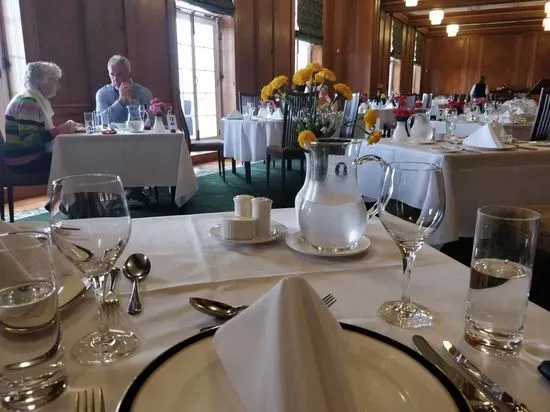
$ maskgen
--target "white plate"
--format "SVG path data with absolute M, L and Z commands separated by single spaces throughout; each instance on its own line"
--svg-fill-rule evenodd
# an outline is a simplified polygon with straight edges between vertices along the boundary
M 354 326 L 342 324 L 347 344 L 350 380 L 359 411 L 470 411 L 468 405 L 456 388 L 438 369 L 413 350 L 389 338 L 371 331 Z M 220 362 L 211 338 L 215 331 L 210 331 L 195 336 L 177 344 L 159 356 L 138 375 L 127 390 L 118 406 L 118 412 L 172 411 L 203 412 L 244 412 L 243 408 Z
M 514 145 L 507 145 L 503 147 L 488 148 L 486 147 L 479 147 L 467 145 L 462 146 L 466 149 L 473 150 L 482 152 L 489 151 L 487 152 L 498 151 L 510 151 L 515 150 L 518 148 Z
M 226 239 L 222 237 L 221 232 L 221 225 L 217 224 L 211 227 L 209 231 L 210 236 L 224 244 L 233 245 L 248 245 L 261 244 L 271 242 L 279 239 L 287 234 L 287 229 L 284 225 L 274 221 L 271 221 L 271 232 L 269 236 L 263 237 L 254 237 L 253 239 L 245 240 L 236 240 Z
M 295 251 L 309 255 L 325 257 L 339 257 L 355 255 L 367 251 L 371 244 L 370 238 L 364 236 L 359 240 L 355 246 L 345 250 L 334 251 L 332 250 L 320 250 L 313 246 L 311 244 L 303 235 L 301 231 L 299 231 L 291 234 L 286 237 L 286 245 Z
M 542 147 L 550 147 L 550 141 L 546 140 L 544 141 L 531 141 L 527 143 L 530 145 Z

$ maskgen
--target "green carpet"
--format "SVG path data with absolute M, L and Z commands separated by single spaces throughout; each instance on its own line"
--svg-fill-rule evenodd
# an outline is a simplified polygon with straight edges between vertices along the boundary
M 159 204 L 156 203 L 154 192 L 150 193 L 150 204 L 146 206 L 129 201 L 131 216 L 135 218 L 183 214 L 197 214 L 229 211 L 234 209 L 233 197 L 240 194 L 249 194 L 256 197 L 264 196 L 273 199 L 273 208 L 279 208 L 294 207 L 294 199 L 297 192 L 302 186 L 299 161 L 293 161 L 293 170 L 286 172 L 286 186 L 284 196 L 282 191 L 281 162 L 277 161 L 275 170 L 271 167 L 269 188 L 266 179 L 266 168 L 264 162 L 259 162 L 251 164 L 251 185 L 245 182 L 244 167 L 237 167 L 237 174 L 233 174 L 230 167 L 226 169 L 226 181 L 224 182 L 217 172 L 197 177 L 199 188 L 198 193 L 179 209 L 175 205 L 171 204 L 169 190 L 165 187 L 159 187 Z M 42 213 L 21 219 L 18 221 L 44 221 L 49 219 L 48 213 Z

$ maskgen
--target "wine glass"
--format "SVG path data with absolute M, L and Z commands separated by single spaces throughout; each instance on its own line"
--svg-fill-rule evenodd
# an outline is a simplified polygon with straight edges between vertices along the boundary
M 427 307 L 411 301 L 408 292 L 412 268 L 417 254 L 421 249 L 426 239 L 437 229 L 443 218 L 445 209 L 445 190 L 442 169 L 432 164 L 413 162 L 398 162 L 389 164 L 385 171 L 379 198 L 379 217 L 384 227 L 398 247 L 402 255 L 403 269 L 402 298 L 398 300 L 385 302 L 378 308 L 378 315 L 391 324 L 404 328 L 428 327 L 432 324 L 433 314 Z
M 136 349 L 138 342 L 136 335 L 130 331 L 112 329 L 108 326 L 103 298 L 105 277 L 122 253 L 129 239 L 131 228 L 131 220 L 122 183 L 118 176 L 103 174 L 82 174 L 54 180 L 50 205 L 50 222 L 52 240 L 61 253 L 79 269 L 91 284 L 98 305 L 99 325 L 97 329 L 84 337 L 73 346 L 72 354 L 79 363 L 89 365 L 108 364 L 128 356 Z

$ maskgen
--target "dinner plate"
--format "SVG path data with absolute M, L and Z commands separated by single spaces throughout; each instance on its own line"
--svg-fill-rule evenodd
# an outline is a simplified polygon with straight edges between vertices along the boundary
M 550 141 L 546 140 L 547 141 L 531 141 L 527 143 L 530 145 L 542 147 L 550 147 Z
M 367 251 L 371 244 L 370 239 L 366 236 L 361 237 L 355 246 L 344 250 L 330 250 L 326 249 L 320 250 L 312 245 L 303 235 L 301 231 L 299 231 L 291 234 L 286 237 L 286 245 L 295 251 L 309 255 L 325 257 L 340 257 L 356 255 Z
M 380 334 L 353 325 L 341 324 L 344 331 L 349 362 L 349 377 L 359 411 L 470 411 L 468 404 L 458 390 L 442 372 L 409 347 Z M 160 355 L 139 374 L 127 389 L 116 409 L 120 412 L 142 412 L 156 410 L 166 412 L 176 411 L 197 412 L 244 412 L 242 405 L 227 376 L 219 359 L 212 341 L 215 329 L 197 335 L 175 345 Z
M 499 151 L 510 151 L 515 150 L 518 148 L 514 145 L 507 145 L 503 147 L 487 148 L 489 147 L 481 147 L 466 145 L 462 146 L 466 149 L 473 150 L 483 152 L 488 151 L 486 152 Z
M 238 240 L 226 239 L 222 237 L 221 232 L 221 225 L 217 224 L 211 227 L 209 231 L 210 236 L 222 243 L 230 245 L 248 245 L 261 244 L 271 242 L 279 239 L 286 235 L 287 231 L 286 225 L 273 221 L 271 223 L 271 230 L 269 236 L 255 237 L 251 239 L 245 240 Z

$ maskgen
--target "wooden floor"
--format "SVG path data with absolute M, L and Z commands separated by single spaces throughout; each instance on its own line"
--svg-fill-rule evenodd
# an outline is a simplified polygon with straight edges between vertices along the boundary
M 46 204 L 49 199 L 47 195 L 39 196 L 21 200 L 15 201 L 14 206 L 15 212 L 20 212 L 37 209 L 42 207 Z M 217 160 L 212 162 L 207 162 L 199 164 L 194 166 L 195 173 L 199 174 L 202 172 L 210 172 L 218 169 Z M 230 171 L 231 165 L 231 160 L 226 158 L 226 172 Z M 6 206 L 6 216 L 7 214 L 7 204 Z

